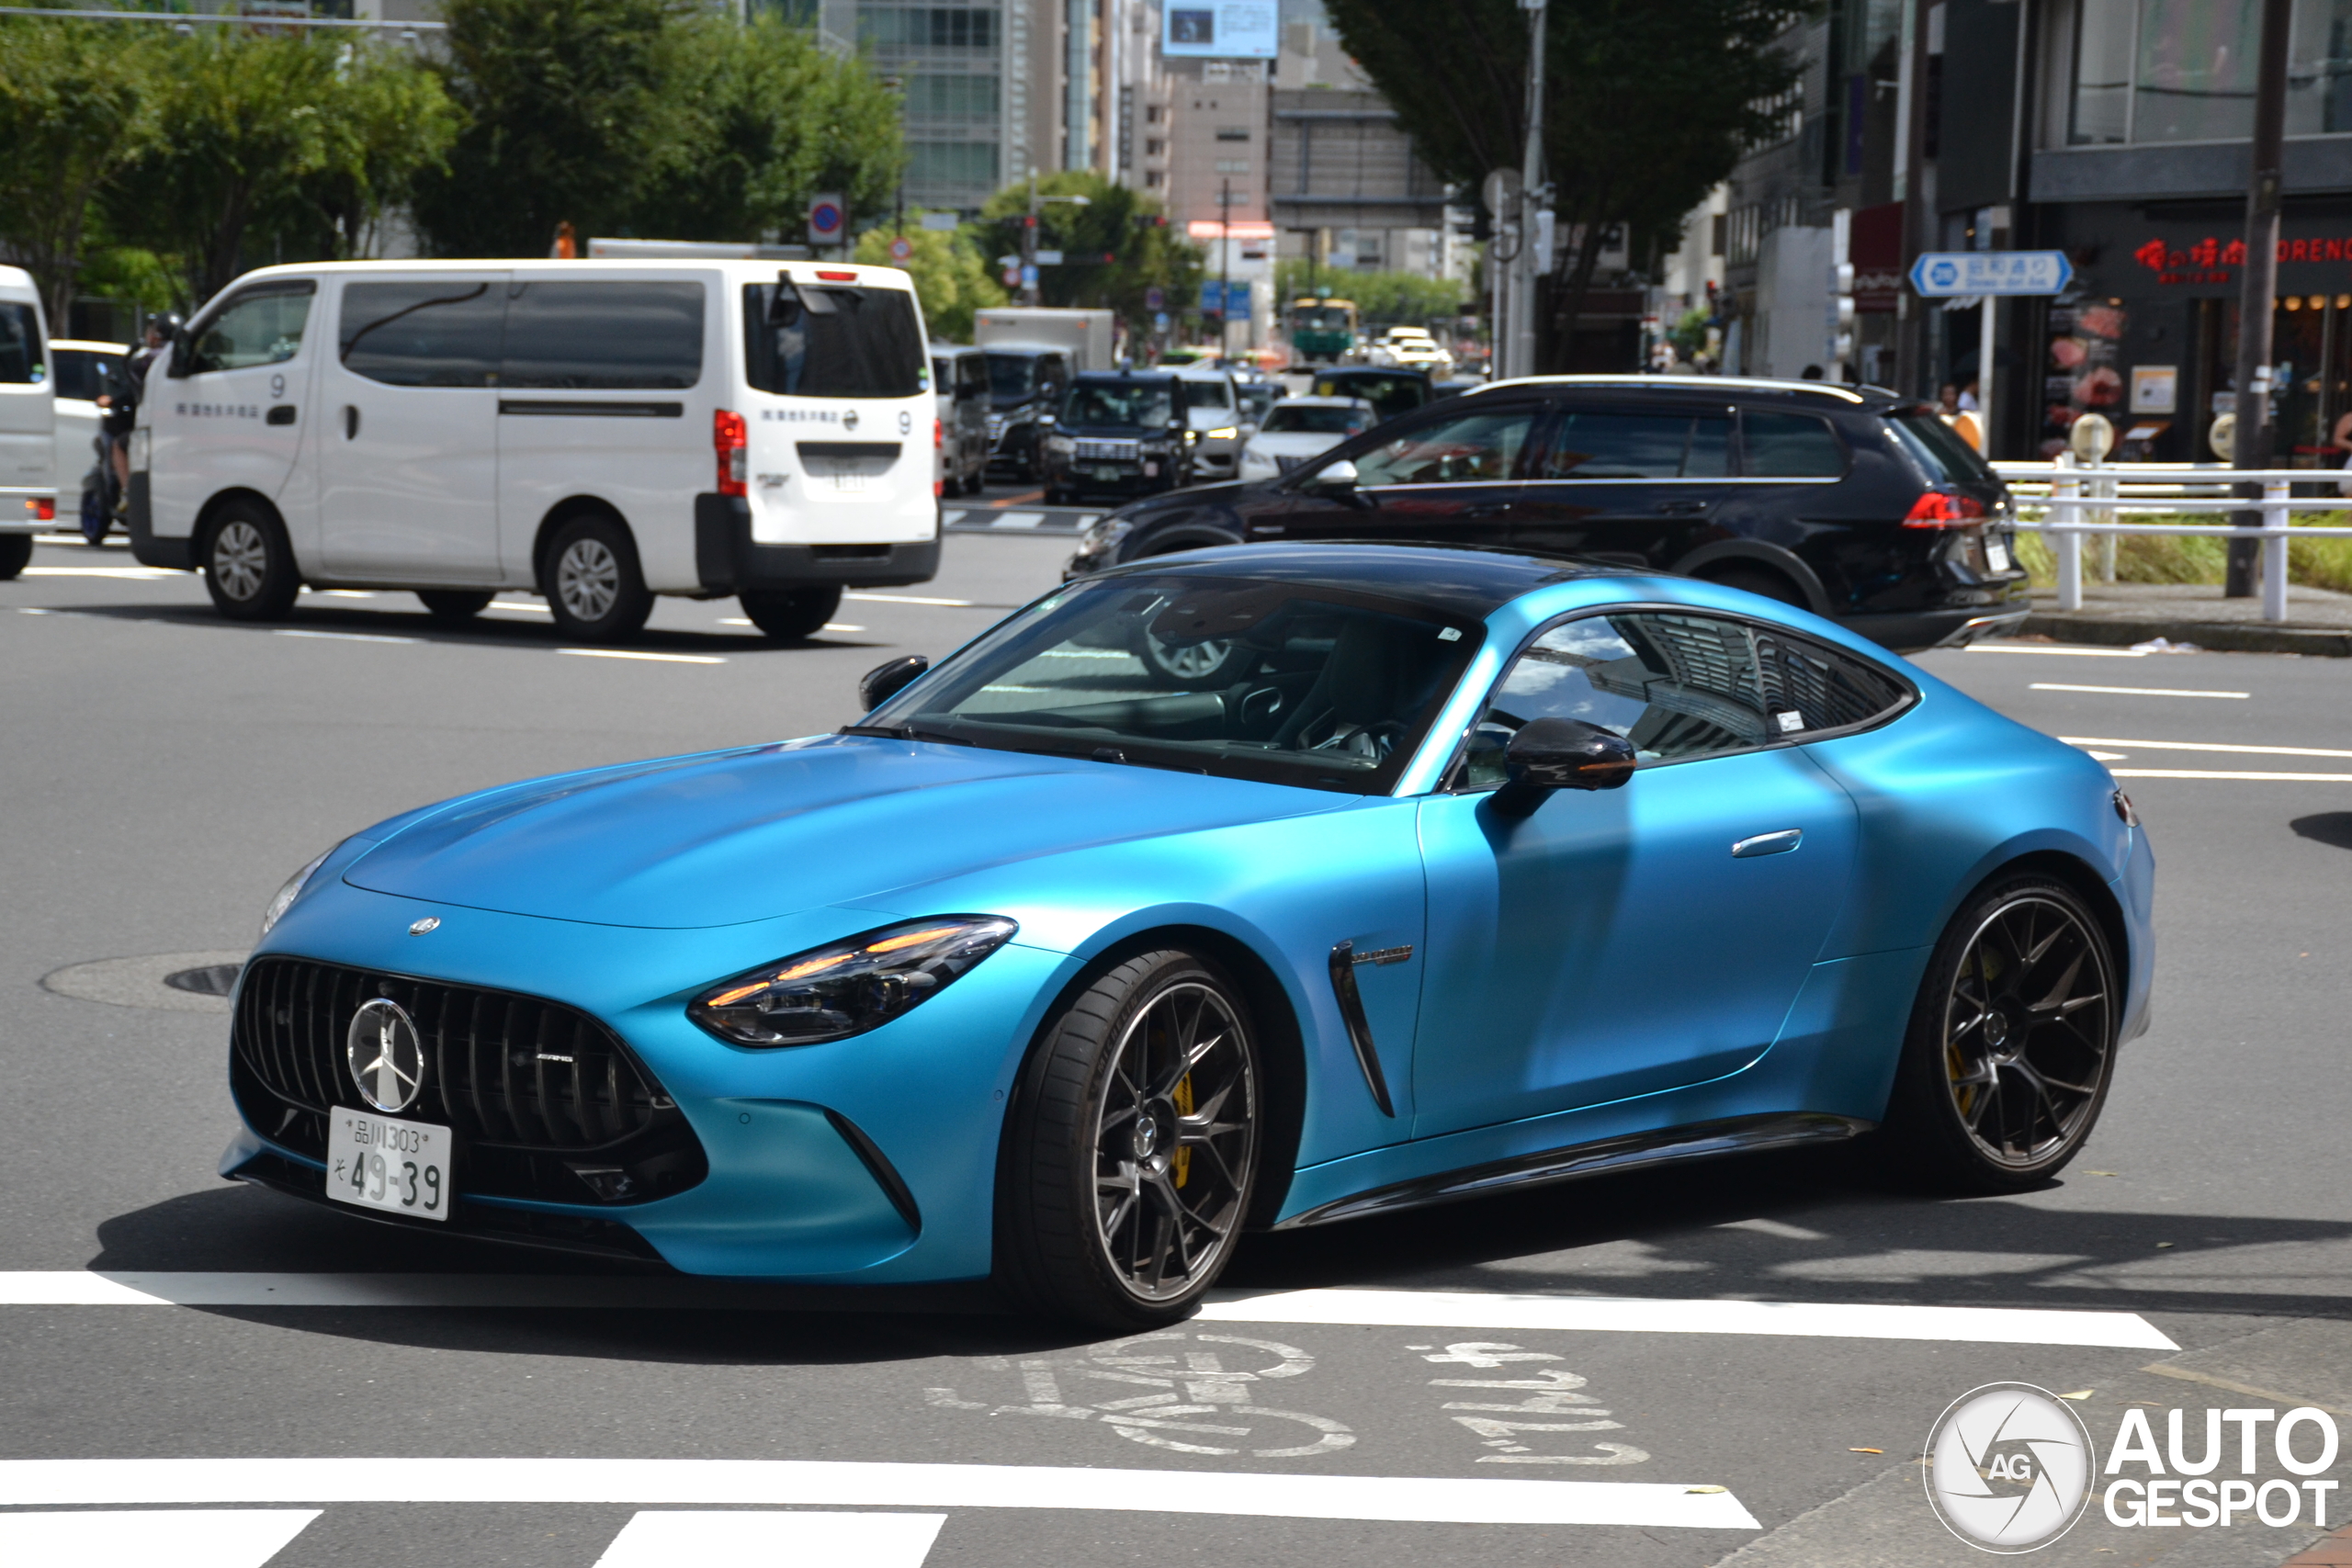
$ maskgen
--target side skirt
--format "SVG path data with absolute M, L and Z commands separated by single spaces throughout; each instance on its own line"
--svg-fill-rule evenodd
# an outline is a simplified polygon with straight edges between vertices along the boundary
M 1274 1230 L 1288 1230 L 1479 1197 L 1505 1190 L 1559 1182 L 1645 1168 L 1806 1144 L 1842 1142 L 1874 1129 L 1874 1122 L 1824 1113 L 1797 1112 L 1742 1117 L 1690 1124 L 1533 1154 L 1380 1188 L 1331 1201 L 1276 1224 Z

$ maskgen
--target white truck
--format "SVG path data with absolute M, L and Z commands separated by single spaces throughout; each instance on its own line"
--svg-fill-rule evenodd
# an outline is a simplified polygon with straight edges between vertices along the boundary
M 974 342 L 983 349 L 997 344 L 1057 347 L 1069 353 L 1072 370 L 1105 370 L 1114 368 L 1113 313 L 1106 310 L 1011 307 L 978 310 L 975 317 Z

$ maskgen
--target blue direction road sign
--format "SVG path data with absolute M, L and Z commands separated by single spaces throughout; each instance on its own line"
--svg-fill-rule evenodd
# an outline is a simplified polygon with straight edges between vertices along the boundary
M 2060 251 L 1923 253 L 1908 274 L 1915 291 L 1923 297 L 2005 296 L 2049 296 L 2062 292 L 2073 276 L 2073 266 L 2064 254 Z

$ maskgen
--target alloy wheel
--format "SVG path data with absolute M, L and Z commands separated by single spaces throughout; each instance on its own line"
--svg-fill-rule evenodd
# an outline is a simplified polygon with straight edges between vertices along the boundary
M 1132 1020 L 1106 1070 L 1094 1127 L 1097 1238 L 1114 1274 L 1127 1292 L 1145 1303 L 1181 1297 L 1220 1267 L 1239 1231 L 1258 1150 L 1258 1094 L 1249 1042 L 1232 1004 L 1207 984 L 1188 979 L 1159 991 Z
M 1942 1050 L 1946 1084 L 1961 1123 L 1984 1157 L 2002 1167 L 2025 1168 L 2041 1164 L 2072 1145 L 2095 1116 L 2107 1073 L 2113 1037 L 2113 988 L 2103 947 L 2076 911 L 2051 898 L 2027 894 L 1997 908 L 1982 921 L 1962 952 L 1944 1008 Z
M 1182 645 L 1160 644 L 1155 638 L 1150 647 L 1151 657 L 1167 673 L 1181 680 L 1192 681 L 1212 677 L 1221 670 L 1232 651 L 1232 643 L 1222 640 L 1208 640 Z
M 230 599 L 241 602 L 252 600 L 260 592 L 267 570 L 267 546 L 257 525 L 242 518 L 232 518 L 221 526 L 214 540 L 208 567 L 220 592 Z
M 558 563 L 555 586 L 564 607 L 576 621 L 592 625 L 604 619 L 611 611 L 620 592 L 620 564 L 605 543 L 592 536 L 575 539 L 565 548 Z

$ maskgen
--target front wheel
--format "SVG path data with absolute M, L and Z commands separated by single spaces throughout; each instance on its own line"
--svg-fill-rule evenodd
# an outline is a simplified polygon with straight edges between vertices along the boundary
M 2110 1080 L 2121 1011 L 2113 955 L 2099 922 L 2074 890 L 2049 878 L 2030 876 L 2005 881 L 1972 901 L 1954 918 L 1934 952 L 1912 1016 L 1885 1123 L 1876 1137 L 1890 1162 L 1943 1190 L 1981 1193 L 2017 1192 L 2041 1185 L 2075 1157 L 2098 1120 Z
M 206 540 L 201 561 L 208 591 L 219 612 L 232 620 L 264 621 L 282 619 L 290 612 L 300 590 L 300 579 L 288 537 L 277 516 L 254 502 L 234 500 L 222 507 Z
M 801 641 L 821 631 L 838 609 L 842 591 L 838 585 L 779 591 L 747 591 L 739 594 L 739 602 L 751 622 L 770 638 L 784 642 Z
M 1239 991 L 1215 964 L 1188 951 L 1166 950 L 1137 955 L 1102 975 L 1051 1023 L 1023 1070 L 1006 1131 L 998 1217 L 999 1277 L 1014 1296 L 1037 1311 L 1115 1329 L 1155 1326 L 1180 1319 L 1211 1288 L 1237 1246 L 1261 1156 L 1263 1099 L 1252 1028 Z
M 625 526 L 610 517 L 590 515 L 574 519 L 560 529 L 548 550 L 541 586 L 556 626 L 566 635 L 589 641 L 619 642 L 636 635 L 650 615 L 653 598 L 644 583 L 632 539 Z

